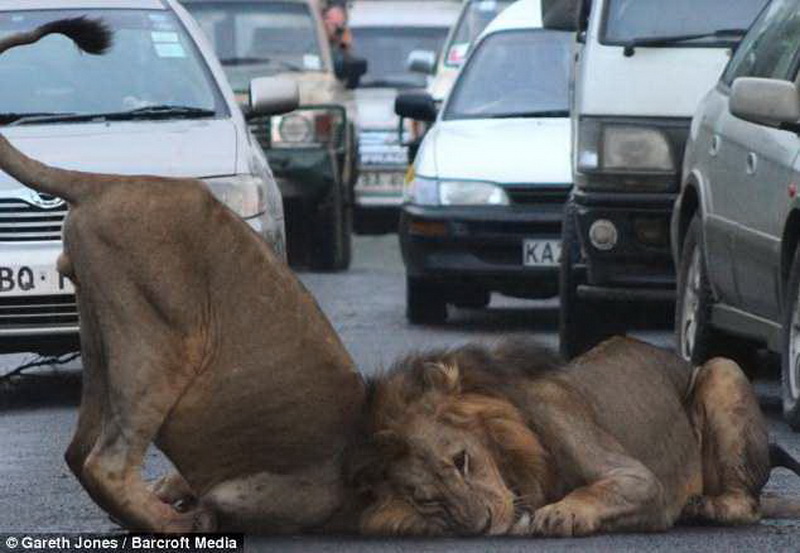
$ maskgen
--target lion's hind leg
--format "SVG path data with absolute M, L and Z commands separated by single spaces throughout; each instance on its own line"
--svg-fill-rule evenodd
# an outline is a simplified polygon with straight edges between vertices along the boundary
M 748 524 L 760 520 L 759 495 L 769 476 L 770 471 L 768 429 L 761 412 L 752 386 L 739 366 L 729 359 L 714 358 L 699 368 L 690 398 L 689 409 L 693 425 L 701 446 L 702 458 L 703 495 L 691 498 L 682 512 L 682 520 L 720 524 Z

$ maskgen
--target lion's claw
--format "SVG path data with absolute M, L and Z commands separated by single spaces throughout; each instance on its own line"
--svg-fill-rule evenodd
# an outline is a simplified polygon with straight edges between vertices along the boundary
M 585 536 L 597 532 L 600 526 L 600 521 L 592 507 L 574 502 L 562 501 L 538 509 L 534 514 L 531 526 L 531 533 L 548 537 L 570 537 Z

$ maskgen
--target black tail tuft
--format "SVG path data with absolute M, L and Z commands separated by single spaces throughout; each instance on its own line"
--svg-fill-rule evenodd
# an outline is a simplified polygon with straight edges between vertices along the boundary
M 105 53 L 112 45 L 113 32 L 101 19 L 91 19 L 84 17 L 63 19 L 47 23 L 38 29 L 42 36 L 55 33 L 64 35 L 73 40 L 80 49 L 90 54 L 100 55 Z
M 770 463 L 771 467 L 783 467 L 791 471 L 800 476 L 800 463 L 793 457 L 787 451 L 777 444 L 772 443 L 769 447 Z

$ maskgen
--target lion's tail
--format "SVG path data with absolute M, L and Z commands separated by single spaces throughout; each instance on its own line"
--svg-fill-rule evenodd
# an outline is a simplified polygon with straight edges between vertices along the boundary
M 23 184 L 40 192 L 60 197 L 74 203 L 92 192 L 91 179 L 82 179 L 79 174 L 45 165 L 24 155 L 0 135 L 0 169 Z M 74 41 L 78 48 L 87 53 L 99 55 L 105 53 L 111 45 L 112 33 L 102 21 L 89 19 L 81 17 L 54 21 L 41 26 L 31 31 L 18 33 L 0 39 L 0 54 L 14 47 L 32 44 L 51 34 L 62 34 Z M 4 83 L 5 87 L 12 83 Z
M 781 497 L 770 494 L 764 494 L 761 498 L 761 504 L 762 516 L 771 519 L 800 519 L 800 500 Z M 781 467 L 789 470 L 800 476 L 800 462 L 784 449 L 780 445 L 772 443 L 769 448 L 770 462 L 771 468 Z

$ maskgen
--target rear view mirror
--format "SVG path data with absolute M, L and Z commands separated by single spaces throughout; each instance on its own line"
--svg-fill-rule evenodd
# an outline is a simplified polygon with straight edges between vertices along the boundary
M 732 88 L 730 103 L 730 111 L 734 116 L 750 122 L 771 127 L 795 131 L 800 127 L 800 94 L 794 83 L 782 80 L 747 77 L 735 79 Z
M 348 55 L 341 55 L 335 57 L 334 66 L 335 74 L 337 78 L 345 83 L 346 87 L 350 89 L 357 88 L 360 82 L 361 77 L 367 72 L 368 68 L 367 60 L 356 56 Z
M 431 75 L 434 74 L 436 67 L 436 61 L 437 57 L 435 52 L 426 50 L 414 50 L 409 55 L 407 61 L 407 67 L 410 72 L 419 73 L 427 75 Z
M 585 30 L 589 8 L 591 3 L 590 0 L 541 0 L 541 5 L 543 25 L 547 29 L 567 31 L 581 31 Z
M 250 114 L 261 116 L 277 115 L 287 113 L 297 109 L 299 102 L 299 92 L 297 84 L 293 79 L 277 76 L 279 77 L 264 77 L 253 79 L 250 84 Z
M 437 109 L 436 104 L 432 96 L 425 92 L 406 92 L 397 95 L 395 102 L 395 113 L 402 117 L 419 121 L 432 122 L 436 120 L 437 116 Z

